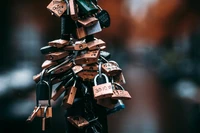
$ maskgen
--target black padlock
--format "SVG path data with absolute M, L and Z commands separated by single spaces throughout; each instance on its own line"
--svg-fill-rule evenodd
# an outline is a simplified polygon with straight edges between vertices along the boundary
M 96 18 L 98 19 L 101 26 L 101 28 L 106 28 L 110 26 L 110 17 L 109 13 L 105 10 L 103 10 L 98 4 L 98 7 L 100 11 L 96 14 Z
M 46 69 L 43 69 L 40 77 L 40 81 L 36 84 L 36 95 L 37 101 L 40 100 L 49 100 L 51 95 L 51 86 L 48 80 L 47 82 L 44 78 L 44 76 Z M 49 78 L 48 75 L 47 78 Z

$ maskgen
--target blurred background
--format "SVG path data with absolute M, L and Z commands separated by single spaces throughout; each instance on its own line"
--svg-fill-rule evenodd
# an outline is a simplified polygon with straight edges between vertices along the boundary
M 199 62 L 200 55 L 200 1 L 198 0 L 103 0 L 98 0 L 99 5 L 110 13 L 111 21 L 111 26 L 96 35 L 107 43 L 107 51 L 111 53 L 111 59 L 117 61 L 122 69 L 127 83 L 124 86 L 126 90 L 130 92 L 132 99 L 124 102 L 127 107 L 123 110 L 108 116 L 108 121 L 109 133 L 200 133 L 200 127 L 200 61 Z M 35 106 L 35 83 L 32 77 L 40 72 L 44 57 L 40 52 L 40 48 L 47 45 L 49 41 L 60 38 L 60 19 L 51 15 L 46 6 L 52 1 L 44 0 L 22 0 L 18 1 L 14 0 L 6 0 L 2 5 L 1 9 L 0 52 L 1 61 L 0 68 L 0 133 L 9 133 L 13 132 L 28 133 L 37 133 L 41 132 L 41 122 L 36 119 L 31 125 L 25 122 Z M 64 113 L 59 102 L 53 103 L 52 133 L 65 133 Z

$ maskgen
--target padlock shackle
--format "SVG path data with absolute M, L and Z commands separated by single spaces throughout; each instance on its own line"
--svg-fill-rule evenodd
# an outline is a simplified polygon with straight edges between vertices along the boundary
M 97 83 L 97 78 L 101 76 L 98 74 L 97 74 L 94 79 L 94 84 L 96 87 Z M 102 73 L 102 76 L 106 79 L 106 83 L 109 83 L 109 80 L 106 74 Z
M 118 87 L 122 89 L 120 90 L 125 90 L 123 86 L 120 84 L 115 82 L 111 83 L 115 85 L 113 86 L 118 86 Z

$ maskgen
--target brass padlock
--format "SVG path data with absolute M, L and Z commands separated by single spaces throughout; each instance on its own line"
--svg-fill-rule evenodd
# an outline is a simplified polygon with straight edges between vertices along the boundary
M 86 17 L 88 18 L 79 19 L 78 22 L 84 27 L 88 27 L 93 25 L 99 20 L 95 17 Z
M 67 93 L 64 97 L 61 105 L 63 108 L 68 108 L 72 106 L 74 101 L 77 89 L 75 86 L 76 85 L 76 81 L 75 79 L 74 84 L 71 88 L 70 86 L 68 90 L 67 89 Z
M 122 71 L 118 66 L 113 64 L 114 63 L 108 62 L 107 63 L 103 63 L 102 66 L 102 71 L 108 75 L 109 76 L 114 76 L 120 74 Z
M 75 60 L 75 62 L 77 65 L 88 64 L 96 63 L 98 60 L 100 54 L 100 50 L 94 50 L 92 51 L 88 51 L 85 53 L 76 57 Z
M 88 47 L 89 50 L 93 50 L 100 49 L 102 50 L 106 48 L 106 44 L 103 40 L 99 39 L 96 39 L 87 43 Z
M 67 120 L 73 125 L 78 128 L 82 128 L 88 125 L 89 125 L 89 123 L 86 119 L 81 116 L 70 116 L 66 118 L 68 119 Z
M 91 0 L 77 0 L 77 5 L 78 3 L 79 8 L 83 13 L 87 15 L 92 14 L 93 14 L 97 13 L 99 9 L 98 8 Z
M 102 31 L 102 29 L 98 20 L 96 23 L 90 26 L 86 27 L 85 28 L 86 35 L 92 35 L 98 33 Z
M 57 52 L 46 54 L 45 57 L 46 60 L 56 61 L 64 58 L 65 56 L 66 58 L 69 54 L 69 52 L 65 51 L 61 52 Z
M 50 60 L 45 60 L 42 64 L 42 66 L 41 64 L 42 69 L 48 68 L 54 66 L 58 64 L 58 62 Z
M 78 20 L 78 8 L 77 10 L 78 7 L 74 1 L 75 0 L 69 0 L 70 13 L 71 17 L 74 21 Z
M 59 48 L 65 47 L 64 46 L 69 44 L 69 41 L 68 40 L 58 39 L 56 40 L 55 40 L 48 42 L 48 45 L 51 46 Z
M 83 70 L 86 71 L 91 72 L 96 71 L 97 73 L 98 69 L 98 65 L 95 63 L 96 64 L 85 65 L 83 66 Z
M 103 73 L 101 73 L 101 77 L 100 74 L 97 74 L 94 79 L 94 84 L 93 89 L 94 99 L 101 99 L 109 97 L 111 97 L 113 93 L 112 85 L 109 81 L 108 77 Z M 99 81 L 99 77 L 100 79 L 105 78 L 102 80 L 105 80 L 105 83 L 102 83 L 98 84 L 97 81 L 98 79 Z
M 82 39 L 87 36 L 87 34 L 84 27 L 83 26 L 81 27 L 77 27 L 76 30 L 76 35 L 78 39 Z
M 52 0 L 47 7 L 48 10 L 53 14 L 58 17 L 62 16 L 62 15 L 67 9 L 67 7 L 65 1 L 61 0 Z
M 128 100 L 132 98 L 129 93 L 129 92 L 124 89 L 119 83 L 114 83 L 116 82 L 112 83 L 114 88 L 113 91 L 113 95 L 110 97 L 113 99 L 115 99 Z

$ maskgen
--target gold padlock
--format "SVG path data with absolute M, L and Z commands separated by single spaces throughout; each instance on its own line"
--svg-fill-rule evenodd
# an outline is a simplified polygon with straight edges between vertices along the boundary
M 97 82 L 97 78 L 101 77 L 100 76 L 99 74 L 96 75 L 94 79 L 94 84 L 93 89 L 94 99 L 101 99 L 109 97 L 111 97 L 113 93 L 112 85 L 109 81 L 108 77 L 103 73 L 101 73 L 102 78 L 104 77 L 106 81 L 106 83 L 102 83 L 98 84 Z
M 115 83 L 114 81 L 113 85 L 114 89 L 113 90 L 113 95 L 110 97 L 113 99 L 115 99 L 128 100 L 132 98 L 128 91 L 126 91 L 119 83 Z
M 66 118 L 68 119 L 67 120 L 73 125 L 78 128 L 82 128 L 88 125 L 89 125 L 89 123 L 86 119 L 81 116 L 70 116 Z
M 86 64 L 92 64 L 97 62 L 100 54 L 100 50 L 94 50 L 92 51 L 88 51 L 85 53 L 76 57 L 75 59 L 75 63 L 79 65 Z
M 67 9 L 67 7 L 65 1 L 61 0 L 52 0 L 47 7 L 48 10 L 53 14 L 58 17 L 62 16 L 62 15 Z
M 79 19 L 78 22 L 85 27 L 91 26 L 97 22 L 99 20 L 95 17 L 86 17 L 88 18 Z
M 71 107 L 73 104 L 75 97 L 77 89 L 75 86 L 76 85 L 76 81 L 75 79 L 74 84 L 73 86 L 68 89 L 70 90 L 67 90 L 67 94 L 64 96 L 61 106 L 66 109 L 67 108 Z

